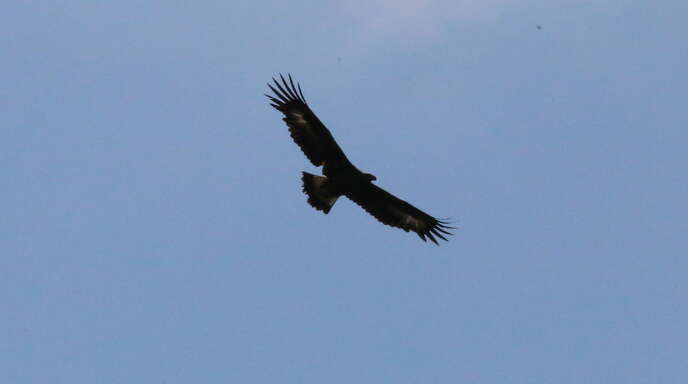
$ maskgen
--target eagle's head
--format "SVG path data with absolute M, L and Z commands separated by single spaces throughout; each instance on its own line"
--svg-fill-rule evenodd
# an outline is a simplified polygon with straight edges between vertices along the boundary
M 364 177 L 369 181 L 373 181 L 377 180 L 376 176 L 373 175 L 368 173 L 364 173 Z

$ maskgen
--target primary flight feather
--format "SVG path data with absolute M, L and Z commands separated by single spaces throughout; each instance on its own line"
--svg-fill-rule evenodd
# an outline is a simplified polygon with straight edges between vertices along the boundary
M 311 162 L 316 166 L 323 166 L 322 172 L 324 176 L 318 176 L 302 171 L 303 190 L 308 196 L 308 203 L 318 210 L 328 213 L 339 197 L 343 195 L 349 198 L 382 223 L 408 231 L 414 231 L 425 242 L 427 237 L 437 245 L 437 238 L 447 241 L 446 235 L 450 235 L 448 222 L 434 218 L 405 201 L 398 198 L 372 183 L 377 177 L 361 171 L 350 162 L 329 131 L 308 106 L 299 83 L 295 84 L 291 76 L 286 79 L 280 74 L 281 82 L 273 78 L 273 83 L 268 85 L 274 95 L 266 95 L 274 108 L 284 114 L 283 120 L 287 124 L 291 137 Z

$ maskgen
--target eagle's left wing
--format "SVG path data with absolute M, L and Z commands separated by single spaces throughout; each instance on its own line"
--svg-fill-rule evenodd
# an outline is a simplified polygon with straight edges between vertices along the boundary
M 273 84 L 268 84 L 274 95 L 266 95 L 270 100 L 273 107 L 285 115 L 283 119 L 288 126 L 291 137 L 314 166 L 320 166 L 326 163 L 335 167 L 342 164 L 349 164 L 348 160 L 330 132 L 309 107 L 299 85 L 294 83 L 290 74 L 287 81 L 280 73 L 281 83 L 273 78 Z
M 415 231 L 421 239 L 426 241 L 426 237 L 438 245 L 436 237 L 448 241 L 443 235 L 453 235 L 447 230 L 456 228 L 448 226 L 448 222 L 437 219 L 423 212 L 405 201 L 400 199 L 371 183 L 369 183 L 366 187 L 358 190 L 349 192 L 345 195 L 377 219 L 384 224 L 403 229 L 405 231 Z

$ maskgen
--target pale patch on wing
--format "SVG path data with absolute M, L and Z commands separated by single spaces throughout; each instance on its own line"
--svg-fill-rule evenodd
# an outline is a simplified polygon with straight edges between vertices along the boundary
M 419 221 L 413 217 L 407 214 L 403 221 L 403 224 L 404 228 L 413 229 L 415 230 L 419 229 Z
M 395 216 L 398 217 L 402 228 L 407 231 L 411 229 L 415 231 L 421 229 L 421 221 L 404 211 L 395 206 L 390 206 L 386 208 Z
M 298 112 L 291 112 L 292 115 L 296 117 L 296 122 L 300 124 L 305 125 L 307 124 L 307 122 L 304 118 L 304 116 L 302 113 Z
M 294 111 L 290 111 L 289 113 L 292 117 L 294 123 L 299 125 L 302 129 L 306 130 L 308 134 L 313 135 L 313 132 L 311 128 L 312 128 L 308 122 L 304 117 L 304 114 L 300 112 Z

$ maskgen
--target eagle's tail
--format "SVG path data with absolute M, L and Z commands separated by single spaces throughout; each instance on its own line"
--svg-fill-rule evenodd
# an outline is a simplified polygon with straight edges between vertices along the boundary
M 327 187 L 327 177 L 314 175 L 306 172 L 302 172 L 303 190 L 308 196 L 308 203 L 318 210 L 320 210 L 327 214 L 335 203 L 340 195 L 329 191 Z

